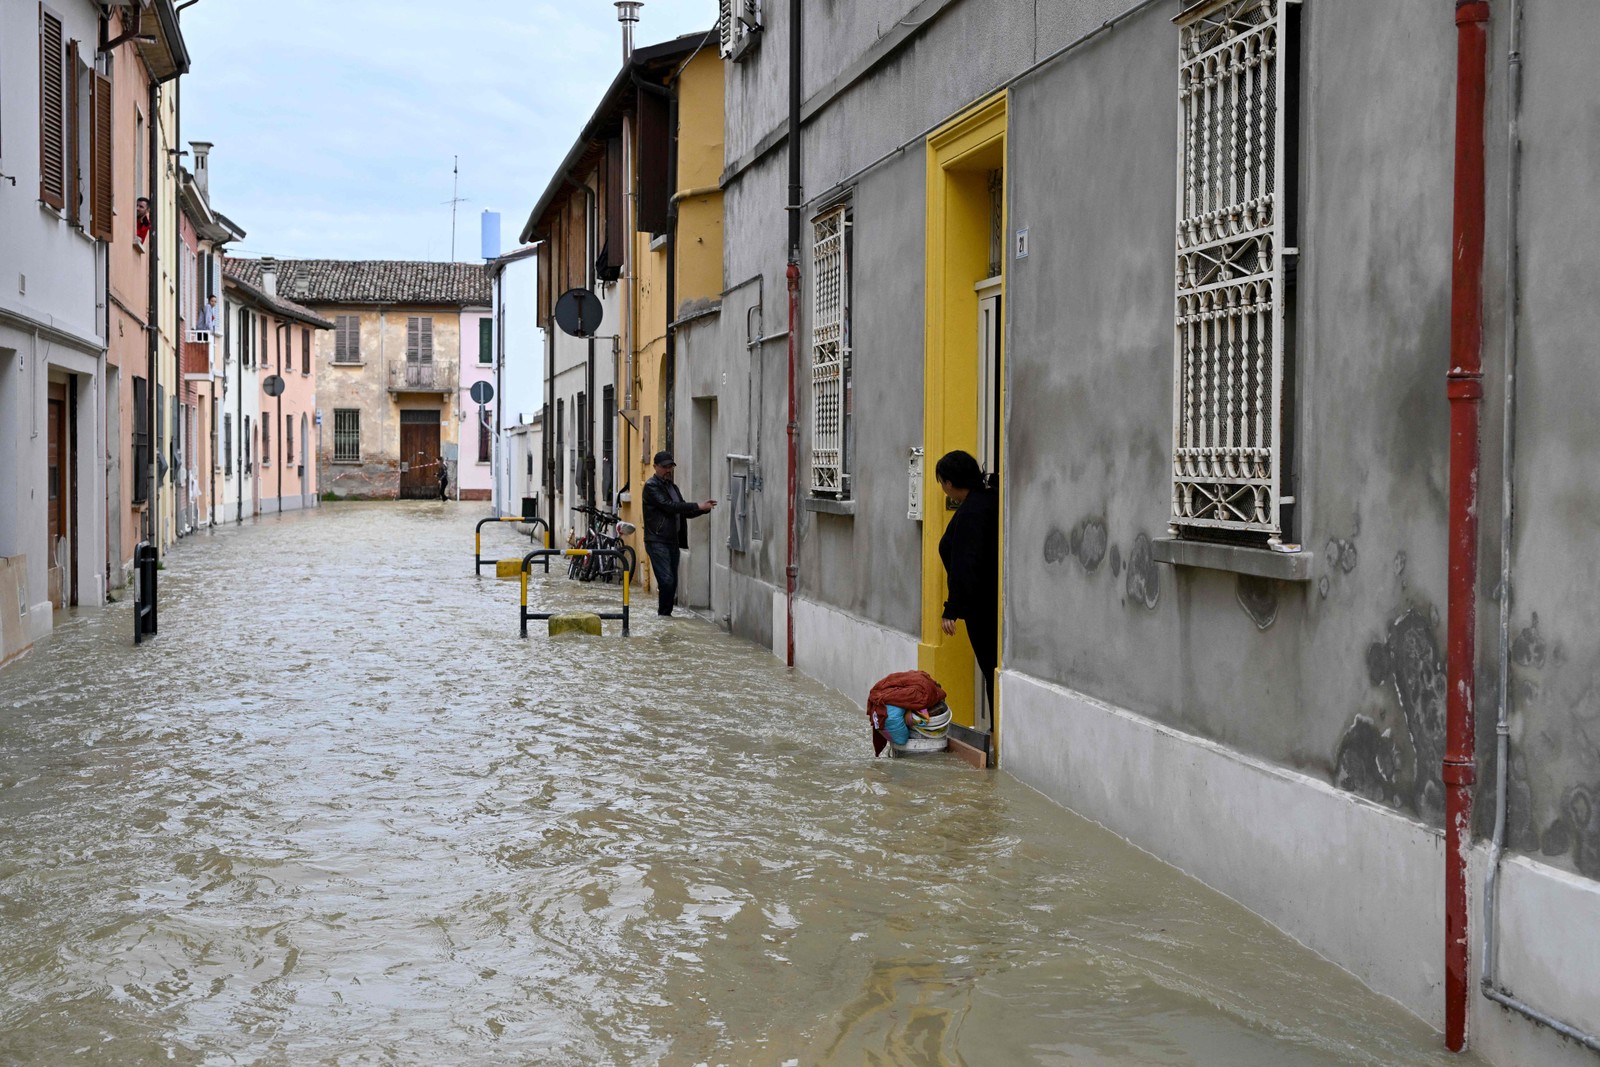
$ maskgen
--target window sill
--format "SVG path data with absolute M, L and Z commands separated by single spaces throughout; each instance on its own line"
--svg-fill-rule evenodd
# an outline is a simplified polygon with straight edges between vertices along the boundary
M 336 466 L 360 466 L 362 461 L 360 460 L 336 459 L 331 461 L 332 464 Z
M 1305 550 L 1291 553 L 1250 546 L 1225 544 L 1176 538 L 1162 538 L 1151 542 L 1151 555 L 1156 561 L 1175 566 L 1202 568 L 1288 581 L 1302 582 L 1311 580 L 1315 553 Z
M 856 502 L 852 499 L 837 499 L 826 497 L 807 496 L 803 502 L 803 510 L 818 513 L 848 516 L 854 516 L 856 512 Z
M 337 368 L 348 367 L 361 367 L 366 365 L 365 361 L 336 361 L 330 361 L 330 365 Z

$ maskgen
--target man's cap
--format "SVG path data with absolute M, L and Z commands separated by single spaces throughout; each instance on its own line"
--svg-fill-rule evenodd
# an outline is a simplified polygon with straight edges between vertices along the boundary
M 653 463 L 657 466 L 671 467 L 675 466 L 675 461 L 671 452 L 663 450 L 657 452 L 654 457 Z

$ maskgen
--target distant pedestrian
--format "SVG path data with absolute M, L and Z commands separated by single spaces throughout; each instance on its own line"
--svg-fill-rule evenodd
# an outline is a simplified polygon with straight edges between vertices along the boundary
M 438 461 L 437 477 L 439 488 L 439 499 L 443 501 L 448 499 L 447 490 L 448 492 L 449 474 L 448 463 L 441 458 Z
M 982 673 L 991 714 L 994 707 L 994 673 L 998 656 L 999 562 L 999 511 L 995 492 L 985 486 L 984 475 L 976 459 L 966 451 L 947 452 L 936 464 L 935 474 L 942 491 L 959 506 L 949 522 L 938 546 L 947 577 L 948 597 L 943 608 L 941 625 L 944 635 L 954 636 L 958 619 L 964 621 L 978 667 Z
M 676 464 L 670 451 L 658 451 L 654 457 L 654 475 L 644 484 L 643 497 L 645 549 L 651 561 L 658 591 L 658 615 L 670 617 L 675 602 L 680 554 L 688 545 L 686 520 L 709 513 L 716 505 L 717 500 L 708 500 L 702 503 L 686 502 L 674 482 Z

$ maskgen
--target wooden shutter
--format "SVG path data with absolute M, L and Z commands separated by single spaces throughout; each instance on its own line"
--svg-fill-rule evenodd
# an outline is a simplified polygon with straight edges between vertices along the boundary
M 596 265 L 609 281 L 617 278 L 624 263 L 628 230 L 627 226 L 626 183 L 623 161 L 623 144 L 620 136 L 607 140 L 605 178 L 602 202 L 604 212 L 602 262 Z
M 58 18 L 46 11 L 41 3 L 39 9 L 40 95 L 40 200 L 58 210 L 65 208 L 65 115 L 62 24 Z
M 538 297 L 536 315 L 539 325 L 549 330 L 553 304 L 552 293 L 556 283 L 553 270 L 552 239 L 551 235 L 547 234 L 540 245 L 537 255 L 537 281 Z
M 493 321 L 489 318 L 481 318 L 479 322 L 479 342 L 478 363 L 483 364 L 493 364 Z
M 653 234 L 664 233 L 667 229 L 674 176 L 670 172 L 671 116 L 669 102 L 655 94 L 640 90 L 637 95 L 638 118 L 637 153 L 637 230 Z
M 90 153 L 91 218 L 90 223 L 91 236 L 109 243 L 113 238 L 114 181 L 113 176 L 113 129 L 112 86 L 109 78 L 96 73 L 93 77 L 91 90 L 92 130 Z
M 407 319 L 407 338 L 406 357 L 409 362 L 417 362 L 420 357 L 420 317 L 412 316 Z
M 65 186 L 68 217 L 73 226 L 81 226 L 82 189 L 81 183 L 80 136 L 80 103 L 78 87 L 78 45 L 75 40 L 67 45 L 65 72 L 66 84 L 65 139 L 66 151 Z
M 433 363 L 433 321 L 430 315 L 420 318 L 419 343 L 420 361 L 424 363 Z

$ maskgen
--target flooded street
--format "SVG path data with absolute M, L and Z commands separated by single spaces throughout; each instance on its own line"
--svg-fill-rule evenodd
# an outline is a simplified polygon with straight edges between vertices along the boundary
M 74 615 L 0 681 L 0 1064 L 703 1064 L 1384 1065 L 1462 1064 L 1425 1025 L 1231 903 L 1000 774 L 974 772 L 950 757 L 873 761 L 862 714 L 848 700 L 786 670 L 768 653 L 695 618 L 657 619 L 641 595 L 631 637 L 516 637 L 516 585 L 472 576 L 472 527 L 483 505 L 341 505 L 190 538 L 167 557 L 159 637 L 134 649 L 129 604 Z M 552 576 L 535 578 L 532 600 L 558 609 L 616 603 L 618 591 Z M 527 542 L 490 526 L 484 554 Z

